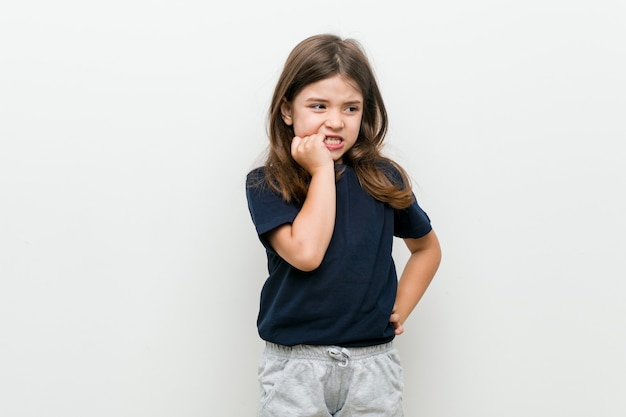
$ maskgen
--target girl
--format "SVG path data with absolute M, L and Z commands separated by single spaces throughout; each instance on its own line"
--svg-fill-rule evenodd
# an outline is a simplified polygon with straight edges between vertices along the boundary
M 322 33 L 304 40 L 289 55 L 275 89 L 269 114 L 269 150 L 265 165 L 248 173 L 246 188 L 249 209 L 259 237 L 267 253 L 269 275 L 262 289 L 257 325 L 260 337 L 267 342 L 259 370 L 261 393 L 258 417 L 402 416 L 402 372 L 392 339 L 403 332 L 403 324 L 426 290 L 439 266 L 440 247 L 428 217 L 415 200 L 407 174 L 398 164 L 381 154 L 382 143 L 387 129 L 387 113 L 372 70 L 364 52 L 356 41 Z M 403 238 L 411 254 L 398 282 L 392 256 L 393 236 Z

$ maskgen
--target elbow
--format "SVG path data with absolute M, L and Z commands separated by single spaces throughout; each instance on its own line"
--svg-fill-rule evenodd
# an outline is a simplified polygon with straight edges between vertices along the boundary
M 437 268 L 441 265 L 442 259 L 442 251 L 440 246 L 438 246 L 436 250 L 435 259 Z
M 320 266 L 308 265 L 301 265 L 298 267 L 295 268 L 303 272 L 312 272 L 318 268 Z
M 307 252 L 301 251 L 303 252 L 298 253 L 290 263 L 293 267 L 301 271 L 306 272 L 311 272 L 317 269 L 321 265 L 324 258 L 324 253 L 319 253 L 315 251 Z
M 290 238 L 279 239 L 276 233 L 270 237 L 270 243 L 278 255 L 291 266 L 303 272 L 310 272 L 319 268 L 323 261 L 328 247 L 328 243 L 321 242 L 317 239 L 313 240 L 306 240 Z
M 438 243 L 436 246 L 432 248 L 431 253 L 431 261 L 433 265 L 434 270 L 437 271 L 439 268 L 441 264 L 442 260 L 442 252 L 441 248 Z
M 317 269 L 321 264 L 321 260 L 313 259 L 302 259 L 292 263 L 292 266 L 303 272 L 311 272 Z

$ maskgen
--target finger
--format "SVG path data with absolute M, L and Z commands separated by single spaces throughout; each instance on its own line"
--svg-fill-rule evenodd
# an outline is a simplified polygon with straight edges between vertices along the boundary
M 291 148 L 291 153 L 294 154 L 296 150 L 300 145 L 303 141 L 303 138 L 296 136 L 292 139 Z
M 325 135 L 318 133 L 303 137 L 303 142 L 305 143 L 307 143 L 312 142 L 310 143 L 320 142 L 320 143 L 324 141 L 325 137 Z
M 396 313 L 392 313 L 389 320 L 394 328 L 394 334 L 399 335 L 403 333 L 403 325 L 399 322 L 400 316 Z
M 310 140 L 318 142 L 323 143 L 326 137 L 324 134 L 318 133 L 310 136 L 309 135 Z

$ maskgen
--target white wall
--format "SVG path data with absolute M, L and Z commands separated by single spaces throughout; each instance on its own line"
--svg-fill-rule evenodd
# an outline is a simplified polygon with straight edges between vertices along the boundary
M 265 148 L 264 118 L 273 85 L 288 51 L 307 35 L 328 31 L 361 39 L 374 63 L 392 120 L 387 152 L 403 163 L 415 179 L 417 196 L 430 214 L 443 245 L 444 262 L 435 281 L 398 340 L 405 367 L 407 415 L 437 417 L 622 416 L 626 413 L 625 260 L 625 140 L 626 7 L 621 1 L 490 1 L 390 2 L 294 1 L 231 2 L 133 0 L 97 2 L 63 0 L 4 2 L 0 9 L 0 413 L 4 416 L 151 416 L 253 416 L 257 399 L 256 364 L 262 346 L 255 329 L 258 295 L 265 273 L 264 253 L 254 234 L 244 198 L 244 177 Z M 407 256 L 397 245 L 398 264 Z

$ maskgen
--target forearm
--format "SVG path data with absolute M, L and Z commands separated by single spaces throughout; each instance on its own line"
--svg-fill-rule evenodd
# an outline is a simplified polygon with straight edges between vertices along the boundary
M 397 320 L 400 325 L 404 323 L 421 299 L 429 286 L 439 266 L 441 258 L 441 252 L 439 244 L 434 232 L 431 232 L 429 236 L 425 237 L 425 244 L 421 245 L 417 248 L 413 249 L 399 280 L 394 312 L 397 316 Z
M 331 166 L 327 169 L 319 170 L 312 176 L 307 195 L 302 207 L 292 224 L 284 225 L 273 232 L 270 236 L 270 243 L 280 256 L 293 266 L 301 270 L 308 271 L 317 268 L 322 261 L 330 242 L 334 228 L 336 209 L 336 192 L 334 167 Z
M 291 230 L 291 236 L 299 251 L 306 253 L 320 253 L 324 254 L 330 242 L 334 227 L 336 211 L 336 198 L 335 177 L 334 168 L 318 172 L 312 177 L 304 204 L 293 222 Z

